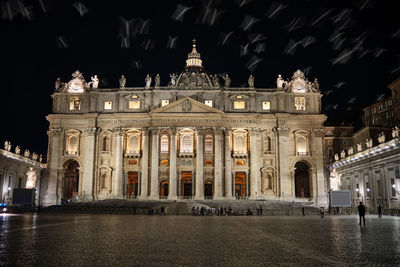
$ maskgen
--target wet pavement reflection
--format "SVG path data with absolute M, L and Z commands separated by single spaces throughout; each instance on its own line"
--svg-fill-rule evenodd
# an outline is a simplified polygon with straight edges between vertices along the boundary
M 358 216 L 329 216 L 322 218 L 315 216 L 240 216 L 236 217 L 216 216 L 172 216 L 118 215 L 6 214 L 0 216 L 0 265 L 81 266 L 89 266 L 174 265 L 204 265 L 211 266 L 216 265 L 231 266 L 275 265 L 318 266 L 373 265 L 400 266 L 400 217 L 388 217 L 380 219 L 372 215 L 366 217 L 366 226 L 358 226 Z

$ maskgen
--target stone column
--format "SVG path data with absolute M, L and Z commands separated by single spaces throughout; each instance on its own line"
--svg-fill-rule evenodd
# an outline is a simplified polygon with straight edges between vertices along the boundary
M 197 140 L 196 167 L 196 180 L 195 195 L 195 199 L 204 199 L 204 191 L 203 170 L 203 160 L 204 162 L 203 155 L 203 130 L 199 129 L 197 131 Z
M 122 148 L 123 143 L 122 140 L 123 136 L 123 132 L 122 128 L 117 128 L 113 130 L 116 137 L 116 141 L 115 158 L 116 159 L 114 176 L 112 180 L 112 198 L 123 198 L 122 191 L 123 193 L 123 178 L 124 180 L 123 173 L 123 146 Z
M 169 175 L 170 175 L 169 180 L 169 190 L 168 199 L 177 199 L 177 176 L 176 161 L 177 153 L 176 148 L 177 150 L 176 128 L 171 128 L 170 133 L 170 147 L 169 151 L 170 155 L 170 163 L 169 161 L 170 166 Z
M 324 133 L 325 135 L 324 129 L 313 129 L 314 136 L 313 137 L 314 150 L 312 151 L 316 166 L 315 167 L 315 177 L 312 178 L 316 180 L 316 187 L 313 191 L 317 194 L 314 195 L 316 202 L 317 206 L 322 206 L 326 207 L 329 205 L 328 201 L 328 197 L 326 193 L 326 183 L 324 171 L 323 153 L 324 149 L 323 142 Z
M 222 160 L 223 162 L 222 155 L 222 130 L 218 129 L 214 129 L 214 160 L 214 194 L 213 198 L 216 199 L 222 199 L 222 176 L 223 172 L 222 167 Z
M 290 178 L 291 177 L 289 171 L 290 167 L 288 164 L 289 141 L 288 138 L 290 130 L 289 128 L 277 127 L 273 129 L 275 136 L 277 151 L 276 149 L 277 159 L 277 179 L 279 182 L 279 190 L 277 193 L 277 195 L 283 198 L 290 195 L 291 189 L 291 184 L 292 182 Z
M 62 186 L 62 179 L 58 175 L 60 166 L 59 165 L 59 159 L 62 155 L 64 147 L 62 140 L 62 136 L 63 130 L 60 128 L 53 128 L 48 132 L 49 138 L 49 143 L 50 145 L 49 150 L 50 150 L 48 162 L 48 168 L 49 170 L 47 182 L 47 190 L 43 197 L 43 201 L 42 205 L 46 206 L 58 204 L 62 196 L 58 192 Z
M 258 195 L 258 182 L 260 178 L 259 163 L 258 165 L 259 157 L 259 149 L 257 143 L 259 143 L 258 140 L 260 138 L 260 134 L 259 129 L 251 129 L 250 134 L 250 198 L 252 199 L 256 199 Z
M 231 129 L 226 129 L 225 132 L 225 199 L 233 199 L 232 190 L 232 180 L 231 161 L 231 136 L 232 132 Z
M 159 131 L 156 127 L 151 129 L 152 135 L 152 147 L 151 156 L 152 154 L 151 161 L 151 182 L 150 187 L 151 189 L 150 194 L 150 198 L 153 199 L 159 199 L 158 184 L 158 180 L 159 160 L 159 149 L 158 145 L 159 141 Z
M 149 153 L 149 132 L 147 128 L 146 128 L 142 130 L 142 147 L 141 168 L 141 182 L 140 187 L 141 187 L 139 199 L 146 199 L 148 195 L 148 173 L 149 163 L 148 159 Z
M 83 162 L 82 191 L 82 195 L 81 199 L 84 201 L 93 201 L 94 175 L 94 166 L 96 149 L 95 142 L 96 134 L 98 129 L 95 127 L 90 127 L 92 128 L 87 128 L 83 130 L 85 137 L 84 159 Z

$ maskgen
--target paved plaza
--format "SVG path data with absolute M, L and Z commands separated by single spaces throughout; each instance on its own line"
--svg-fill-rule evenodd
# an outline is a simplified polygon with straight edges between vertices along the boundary
M 358 226 L 358 216 L 327 216 L 323 219 L 316 216 L 204 216 L 120 215 L 10 214 L 0 216 L 1 225 L 0 248 L 0 265 L 73 266 L 198 266 L 254 266 L 269 265 L 300 266 L 353 266 L 364 265 L 400 266 L 400 218 L 387 216 L 379 220 L 376 215 L 367 215 L 366 226 Z

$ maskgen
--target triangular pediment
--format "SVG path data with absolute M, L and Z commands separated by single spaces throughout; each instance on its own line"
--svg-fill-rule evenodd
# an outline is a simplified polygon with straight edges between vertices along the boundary
M 191 98 L 187 97 L 178 100 L 169 104 L 165 106 L 154 110 L 150 112 L 150 114 L 169 113 L 209 113 L 222 114 L 223 112 L 219 110 L 204 104 Z

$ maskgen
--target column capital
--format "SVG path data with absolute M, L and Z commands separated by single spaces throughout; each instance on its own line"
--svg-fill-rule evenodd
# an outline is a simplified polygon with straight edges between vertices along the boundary
M 201 136 L 205 135 L 207 130 L 205 130 L 207 129 L 203 127 L 200 127 L 196 128 L 197 135 L 201 135 Z
M 113 133 L 117 135 L 123 135 L 124 132 L 123 129 L 124 128 L 118 127 L 113 129 Z
M 179 130 L 175 127 L 170 127 L 169 130 L 171 135 L 176 135 L 178 131 Z
M 151 127 L 149 128 L 151 132 L 151 135 L 159 135 L 160 129 L 157 127 Z
M 92 127 L 88 127 L 90 128 L 85 128 L 83 131 L 84 135 L 88 136 L 92 136 L 97 134 L 99 132 L 100 128 Z
M 280 136 L 287 136 L 285 137 L 289 136 L 290 130 L 290 128 L 282 127 L 275 127 L 272 129 L 274 133 Z
M 63 130 L 62 128 L 51 128 L 51 134 L 54 136 L 60 136 L 62 134 Z
M 149 128 L 142 128 L 141 131 L 142 135 L 147 136 L 148 136 L 150 131 Z
M 248 130 L 250 135 L 253 136 L 261 135 L 260 134 L 261 132 L 259 128 L 249 128 Z
M 223 135 L 223 131 L 224 129 L 223 128 L 213 127 L 214 134 L 217 135 Z
M 325 130 L 322 128 L 315 128 L 317 129 L 313 129 L 314 136 L 317 137 L 324 137 L 325 133 Z

